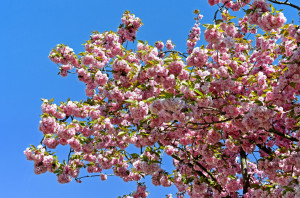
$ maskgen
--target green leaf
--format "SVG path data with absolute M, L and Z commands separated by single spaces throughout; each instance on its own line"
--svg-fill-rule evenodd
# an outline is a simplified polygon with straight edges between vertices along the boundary
M 194 14 L 200 14 L 200 12 L 197 8 L 195 11 L 194 9 Z
M 203 93 L 197 89 L 194 90 L 194 91 L 199 94 L 202 98 L 204 97 Z
M 162 91 L 160 96 L 163 98 L 169 98 L 173 97 L 173 93 L 169 93 L 164 91 Z
M 229 18 L 230 20 L 236 18 L 236 16 L 229 16 Z
M 211 82 L 212 81 L 212 77 L 209 75 L 205 77 L 205 81 Z
M 223 20 L 222 19 L 218 19 L 217 21 L 216 19 L 216 24 L 219 24 L 223 22 Z
M 137 153 L 134 153 L 130 154 L 133 159 L 139 158 L 139 155 Z
M 286 37 L 289 35 L 289 32 L 286 30 L 283 31 L 283 36 Z
M 119 132 L 117 136 L 122 136 L 128 133 L 124 131 L 120 131 L 122 132 Z
M 189 84 L 185 81 L 183 81 L 182 84 L 188 87 L 189 87 Z
M 86 126 L 84 121 L 82 121 L 78 123 L 83 127 L 85 127 Z
M 254 104 L 255 103 L 259 105 L 259 106 L 263 106 L 263 103 L 259 100 L 255 100 Z
M 164 59 L 162 60 L 166 63 L 174 61 L 173 60 L 173 58 L 167 57 Z
M 157 98 L 154 97 L 151 97 L 145 100 L 143 101 L 146 103 L 153 101 Z
M 249 187 L 257 189 L 261 187 L 259 186 L 261 185 L 253 183 L 249 185 L 251 186 Z
M 296 83 L 295 82 L 291 82 L 290 85 L 292 87 L 295 89 Z
M 269 4 L 271 8 L 272 12 L 270 13 L 274 13 L 275 11 L 275 9 L 272 4 Z
M 252 9 L 248 9 L 245 11 L 246 15 L 250 14 L 253 10 Z
M 143 161 L 148 161 L 148 157 L 145 155 L 143 155 L 142 158 Z
M 130 99 L 126 99 L 128 100 L 124 100 L 124 102 L 129 103 L 131 103 L 137 105 L 138 103 L 138 101 Z

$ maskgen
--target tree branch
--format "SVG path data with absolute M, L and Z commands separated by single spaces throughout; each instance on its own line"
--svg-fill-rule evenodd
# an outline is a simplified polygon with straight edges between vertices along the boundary
M 83 179 L 82 178 L 95 177 L 100 177 L 100 175 L 88 175 L 84 176 L 75 178 L 76 181 L 79 180 Z
M 68 164 L 69 162 L 71 153 L 75 151 L 71 148 L 70 149 L 68 155 Z
M 243 185 L 243 194 L 246 194 L 248 192 L 248 188 L 250 187 L 249 177 L 247 169 L 247 157 L 245 151 L 241 148 L 240 152 L 241 162 L 242 173 Z
M 99 177 L 102 175 L 98 174 L 100 175 L 88 175 L 80 177 L 75 178 L 76 181 L 80 180 L 84 178 L 95 177 Z M 107 174 L 109 175 L 105 175 L 108 176 L 114 176 L 114 174 Z
M 178 156 L 173 154 L 172 157 L 177 160 L 183 164 L 184 164 L 191 168 L 196 174 L 204 179 L 204 182 L 210 186 L 211 186 L 220 192 L 224 190 L 223 189 L 221 185 L 217 183 L 217 181 L 213 179 L 212 180 L 207 177 L 200 171 L 195 170 L 193 164 L 189 163 L 185 163 L 184 160 L 180 159 Z
M 64 119 L 60 120 L 60 122 L 64 122 L 71 116 L 66 116 Z
M 209 125 L 213 124 L 226 122 L 232 120 L 232 118 L 230 118 L 223 120 L 219 121 L 215 121 L 210 123 L 196 123 L 190 122 L 187 124 L 191 124 L 199 126 L 204 125 Z
M 220 6 L 217 4 L 219 7 L 219 9 L 215 12 L 213 21 L 214 23 L 215 25 L 217 20 L 217 18 L 216 20 L 218 12 L 222 10 L 228 2 L 229 2 L 231 1 L 227 1 L 221 6 Z
M 289 0 L 284 1 L 284 2 L 276 0 L 267 0 L 269 1 L 276 4 L 281 4 L 289 6 L 295 8 L 299 11 L 300 11 L 300 7 L 289 2 L 287 1 Z
M 293 141 L 299 142 L 300 141 L 296 138 L 286 134 L 281 133 L 278 131 L 273 127 L 273 128 L 269 130 L 269 132 L 277 135 L 286 139 Z
M 272 153 L 272 152 L 271 148 L 268 148 L 260 144 L 256 144 L 259 149 L 260 149 L 269 155 L 273 154 Z

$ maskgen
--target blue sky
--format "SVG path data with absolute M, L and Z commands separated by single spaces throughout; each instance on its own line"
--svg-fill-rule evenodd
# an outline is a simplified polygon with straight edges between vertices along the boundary
M 58 71 L 57 66 L 48 59 L 49 51 L 59 43 L 68 44 L 77 53 L 84 50 L 81 44 L 88 40 L 92 30 L 96 30 L 100 32 L 112 30 L 116 31 L 118 26 L 121 22 L 120 18 L 125 10 L 129 10 L 137 16 L 141 18 L 144 24 L 137 35 L 138 40 L 146 40 L 151 44 L 158 40 L 164 41 L 171 39 L 176 45 L 176 49 L 182 51 L 186 50 L 186 39 L 189 32 L 194 23 L 193 9 L 199 9 L 204 16 L 202 23 L 211 23 L 216 7 L 209 7 L 206 0 L 173 1 L 153 0 L 149 1 L 131 0 L 126 1 L 118 0 L 113 1 L 91 0 L 54 0 L 50 1 L 42 0 L 10 0 L 1 2 L 0 14 L 1 26 L 0 36 L 1 46 L 0 56 L 1 60 L 2 75 L 0 79 L 2 92 L 0 99 L 2 106 L 0 117 L 1 130 L 0 147 L 2 151 L 2 159 L 0 165 L 2 178 L 0 182 L 1 197 L 10 198 L 28 197 L 33 198 L 41 197 L 46 198 L 55 196 L 80 197 L 86 196 L 105 197 L 116 197 L 135 190 L 135 183 L 124 183 L 121 179 L 110 177 L 105 182 L 101 182 L 99 178 L 84 179 L 82 184 L 77 184 L 75 181 L 69 184 L 62 185 L 57 182 L 55 174 L 34 175 L 33 170 L 33 163 L 26 160 L 23 151 L 31 144 L 38 145 L 42 137 L 42 133 L 38 131 L 41 98 L 55 98 L 55 102 L 66 101 L 69 97 L 73 100 L 85 99 L 84 86 L 76 77 L 71 75 L 64 79 L 57 75 Z M 163 197 L 170 192 L 174 192 L 174 188 L 154 188 L 150 186 L 150 198 L 157 197 Z M 299 24 L 299 18 L 296 11 L 283 6 L 285 16 L 291 21 L 292 17 Z M 203 44 L 203 34 L 199 44 Z

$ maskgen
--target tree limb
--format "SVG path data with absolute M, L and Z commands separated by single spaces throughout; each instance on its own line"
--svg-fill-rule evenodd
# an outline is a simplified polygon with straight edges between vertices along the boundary
M 286 134 L 282 133 L 281 133 L 278 131 L 273 127 L 273 128 L 269 130 L 269 132 L 277 135 L 286 139 L 293 141 L 299 142 L 300 141 L 296 138 Z
M 246 194 L 248 192 L 248 188 L 250 187 L 249 177 L 247 169 L 247 157 L 245 152 L 241 147 L 240 151 L 241 163 L 242 172 L 243 186 L 243 194 Z
M 287 1 L 289 0 L 284 1 L 284 2 L 276 0 L 267 0 L 269 1 L 276 4 L 281 4 L 289 6 L 295 8 L 299 11 L 300 11 L 300 7 L 296 5 L 289 2 Z
M 102 175 L 98 174 L 100 175 L 88 175 L 80 177 L 76 177 L 75 179 L 76 181 L 80 180 L 84 178 L 95 177 L 99 177 Z M 114 176 L 114 174 L 108 174 L 105 176 Z
M 260 144 L 256 144 L 259 149 L 260 149 L 269 155 L 273 154 L 272 153 L 272 152 L 271 148 L 268 148 Z
M 184 160 L 180 159 L 180 157 L 176 155 L 173 154 L 172 157 L 180 162 L 185 165 L 186 165 L 192 169 L 196 174 L 204 179 L 204 182 L 210 186 L 211 186 L 220 192 L 224 190 L 223 189 L 221 185 L 216 182 L 216 180 L 212 179 L 210 179 L 207 177 L 200 171 L 195 170 L 193 164 L 189 163 L 185 163 Z M 212 181 L 213 180 L 214 183 L 215 181 L 215 184 L 212 184 Z

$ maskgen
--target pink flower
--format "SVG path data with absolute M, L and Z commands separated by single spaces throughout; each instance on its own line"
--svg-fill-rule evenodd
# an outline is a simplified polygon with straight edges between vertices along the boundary
M 101 173 L 100 175 L 100 179 L 103 181 L 107 180 L 107 175 Z
M 166 45 L 167 50 L 173 50 L 174 49 L 174 45 L 173 45 L 171 40 L 169 40 L 171 39 L 167 40 Z
M 201 48 L 197 47 L 195 48 L 194 48 L 192 52 L 186 60 L 188 65 L 191 66 L 201 67 L 205 65 L 209 58 L 210 57 L 206 54 L 207 52 L 207 50 L 199 49 Z
M 155 47 L 160 50 L 162 50 L 164 47 L 164 43 L 162 41 L 158 41 L 155 43 Z
M 24 155 L 26 156 L 27 160 L 34 160 L 34 154 L 30 148 L 26 148 L 25 152 L 24 150 Z
M 181 73 L 185 65 L 184 64 L 182 61 L 175 61 L 171 62 L 168 66 L 169 66 L 169 73 L 177 75 Z
M 46 138 L 43 140 L 43 144 L 45 144 L 48 148 L 55 149 L 56 147 L 59 143 L 55 138 Z
M 150 104 L 149 108 L 152 113 L 157 114 L 158 114 L 163 107 L 162 102 L 162 100 L 156 100 Z
M 71 176 L 65 173 L 63 173 L 58 175 L 57 174 L 57 179 L 59 183 L 63 184 L 71 182 L 72 178 Z
M 206 31 L 204 33 L 205 40 L 210 43 L 215 44 L 219 44 L 223 41 L 224 37 L 222 33 L 215 28 L 210 28 L 212 29 L 206 29 Z

